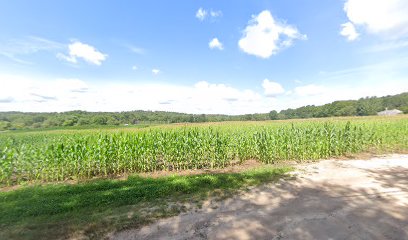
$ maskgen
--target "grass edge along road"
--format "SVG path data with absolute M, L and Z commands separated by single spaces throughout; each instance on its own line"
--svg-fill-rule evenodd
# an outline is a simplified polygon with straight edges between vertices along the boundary
M 283 177 L 289 177 L 289 172 L 294 168 L 287 166 L 277 167 L 265 165 L 261 167 L 237 173 L 204 174 L 185 176 L 171 176 L 155 178 L 143 177 L 136 175 L 131 176 L 126 180 L 95 180 L 72 185 L 66 184 L 51 184 L 32 186 L 24 186 L 18 189 L 0 193 L 0 236 L 5 239 L 55 239 L 78 238 L 100 239 L 106 234 L 113 231 L 137 227 L 159 218 L 176 215 L 186 210 L 186 206 L 200 207 L 203 200 L 210 198 L 218 199 L 229 196 L 239 190 L 247 187 L 275 181 Z

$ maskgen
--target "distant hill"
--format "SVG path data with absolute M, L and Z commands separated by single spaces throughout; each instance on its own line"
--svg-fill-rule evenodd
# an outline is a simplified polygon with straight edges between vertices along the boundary
M 302 118 L 314 118 L 338 116 L 359 116 L 376 115 L 378 112 L 387 109 L 398 109 L 408 114 L 408 93 L 403 93 L 397 95 L 381 97 L 372 97 L 362 98 L 358 100 L 338 101 L 320 106 L 311 105 L 293 109 L 288 109 L 278 112 L 273 110 L 269 113 L 253 114 L 248 114 L 235 116 L 212 114 L 190 114 L 159 111 L 139 111 L 117 112 L 98 112 L 72 111 L 60 113 L 43 113 L 9 112 L 0 112 L 0 130 L 32 128 L 44 128 L 70 126 L 115 125 L 150 123 L 168 123 L 191 122 L 207 122 L 230 121 L 245 121 L 249 120 L 253 121 Z
M 357 100 L 338 101 L 320 106 L 315 106 L 313 105 L 301 107 L 300 108 L 283 110 L 279 112 L 273 111 L 270 112 L 271 119 L 282 119 L 305 118 L 315 118 L 337 116 L 359 116 L 376 115 L 377 113 L 386 109 L 397 109 L 403 111 L 404 113 L 408 113 L 408 92 L 396 95 L 380 97 L 368 97 Z

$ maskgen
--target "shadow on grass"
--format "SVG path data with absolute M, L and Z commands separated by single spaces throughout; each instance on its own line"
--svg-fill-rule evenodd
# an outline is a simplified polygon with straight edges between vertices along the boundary
M 110 239 L 257 239 L 300 239 L 304 240 L 319 239 L 408 239 L 408 169 L 406 165 L 391 167 L 383 168 L 356 168 L 357 177 L 342 181 L 344 177 L 351 176 L 333 173 L 333 177 L 321 175 L 322 178 L 310 177 L 303 177 L 290 181 L 285 181 L 272 187 L 268 186 L 251 189 L 249 196 L 236 198 L 218 203 L 218 211 L 205 211 L 173 218 L 147 227 L 142 231 L 134 230 L 118 232 Z M 352 169 L 341 168 L 337 171 L 347 171 Z
M 120 214 L 125 215 L 128 210 L 128 206 L 141 206 L 145 204 L 151 207 L 156 207 L 169 202 L 185 202 L 195 198 L 203 198 L 213 191 L 218 189 L 227 192 L 233 191 L 243 187 L 273 181 L 283 176 L 292 169 L 288 167 L 276 168 L 266 167 L 259 169 L 240 173 L 206 174 L 190 176 L 176 176 L 157 178 L 144 178 L 137 176 L 130 177 L 126 180 L 100 180 L 74 185 L 61 184 L 27 187 L 8 192 L 0 192 L 0 232 L 6 233 L 9 238 L 28 239 L 41 237 L 64 238 L 66 234 L 72 234 L 72 232 L 85 231 L 86 226 L 92 225 L 96 228 L 102 225 L 121 225 Z M 47 236 L 41 234 L 47 234 L 52 228 L 64 236 Z M 107 223 L 106 218 L 115 219 L 116 223 Z M 140 216 L 136 216 L 138 222 L 143 222 Z M 161 216 L 167 216 L 164 211 Z

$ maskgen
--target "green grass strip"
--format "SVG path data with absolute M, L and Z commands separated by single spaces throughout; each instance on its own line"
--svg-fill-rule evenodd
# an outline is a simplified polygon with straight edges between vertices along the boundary
M 273 181 L 279 179 L 292 169 L 291 167 L 264 167 L 258 169 L 237 173 L 208 174 L 184 176 L 175 176 L 156 178 L 146 178 L 135 175 L 130 177 L 126 180 L 97 180 L 73 185 L 65 184 L 52 184 L 22 187 L 16 190 L 5 192 L 0 192 L 0 235 L 9 239 L 29 239 L 48 238 L 57 239 L 67 237 L 79 232 L 90 238 L 99 234 L 134 225 L 146 223 L 155 218 L 174 215 L 179 212 L 165 207 L 171 202 L 188 202 L 194 199 L 202 199 L 207 197 L 217 190 L 227 193 L 231 193 L 241 188 Z M 147 214 L 143 213 L 143 208 L 158 209 Z

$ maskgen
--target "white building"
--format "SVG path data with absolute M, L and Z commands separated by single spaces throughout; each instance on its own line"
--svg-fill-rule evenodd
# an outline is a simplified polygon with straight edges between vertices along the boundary
M 396 115 L 404 113 L 403 112 L 397 109 L 389 110 L 386 108 L 386 110 L 382 111 L 377 113 L 377 115 L 384 116 L 391 116 Z

